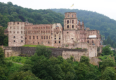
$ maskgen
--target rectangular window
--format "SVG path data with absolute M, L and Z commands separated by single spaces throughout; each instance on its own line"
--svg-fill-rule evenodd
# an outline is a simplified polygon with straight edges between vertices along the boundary
M 43 39 L 43 36 L 41 36 L 41 39 Z
M 59 42 L 60 44 L 60 41 Z
M 20 41 L 23 42 L 23 40 Z
M 67 28 L 69 28 L 69 25 L 67 25 Z
M 38 35 L 37 38 L 38 40 Z
M 55 42 L 56 44 L 56 41 Z
M 74 23 L 74 20 L 72 20 L 72 23 Z
M 23 36 L 20 37 L 23 38 Z
M 44 38 L 45 40 L 45 35 Z
M 15 36 L 14 37 L 15 39 Z
M 72 25 L 72 28 L 74 28 L 74 25 Z
M 15 43 L 15 40 L 14 41 Z

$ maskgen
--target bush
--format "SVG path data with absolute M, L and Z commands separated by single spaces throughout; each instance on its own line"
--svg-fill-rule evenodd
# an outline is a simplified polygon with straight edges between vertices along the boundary
M 39 44 L 36 48 L 36 52 L 38 56 L 44 55 L 46 57 L 50 57 L 51 55 L 51 50 L 49 50 L 46 46 L 42 45 L 40 46 Z

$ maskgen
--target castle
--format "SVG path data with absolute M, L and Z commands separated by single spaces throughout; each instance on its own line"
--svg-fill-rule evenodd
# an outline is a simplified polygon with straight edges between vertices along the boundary
M 35 48 L 25 47 L 21 47 L 26 44 L 33 45 L 42 45 L 55 47 L 57 48 L 52 49 L 51 48 L 53 57 L 54 56 L 58 56 L 59 55 L 63 57 L 65 59 L 70 58 L 70 56 L 74 56 L 74 59 L 78 61 L 79 61 L 82 55 L 87 56 L 90 58 L 94 58 L 99 54 L 97 53 L 101 52 L 102 47 L 100 41 L 101 43 L 101 38 L 100 34 L 98 30 L 90 30 L 89 28 L 85 28 L 83 22 L 81 22 L 78 20 L 75 12 L 67 12 L 66 14 L 65 12 L 64 24 L 64 28 L 60 23 L 50 24 L 38 24 L 34 25 L 34 24 L 27 22 L 29 21 L 23 22 L 8 22 L 8 26 L 6 30 L 5 31 L 6 36 L 8 31 L 8 47 L 4 47 L 5 58 L 6 57 L 14 56 L 18 56 L 22 53 L 23 54 L 28 54 L 33 55 L 35 52 Z M 93 61 L 95 60 L 90 60 Z
M 100 34 L 98 30 L 90 30 L 89 28 L 85 28 L 84 25 L 84 23 L 79 21 L 78 20 L 75 12 L 67 12 L 66 14 L 65 12 L 64 24 L 64 28 L 60 23 L 50 24 L 39 24 L 33 25 L 32 23 L 26 22 L 8 22 L 8 41 L 9 39 L 8 44 L 11 47 L 22 46 L 26 44 L 35 45 L 41 44 L 43 45 L 57 47 L 63 47 L 72 48 L 78 44 L 79 43 L 86 43 L 90 45 L 94 45 L 98 47 L 100 47 L 100 41 L 101 39 Z

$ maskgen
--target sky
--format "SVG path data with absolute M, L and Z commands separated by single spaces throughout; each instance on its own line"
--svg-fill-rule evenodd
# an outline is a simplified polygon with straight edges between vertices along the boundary
M 51 9 L 55 8 L 57 9 L 62 8 L 73 9 L 86 10 L 96 12 L 104 15 L 107 16 L 112 19 L 116 20 L 116 0 L 0 0 L 0 2 L 5 2 L 3 3 L 12 2 L 12 3 L 17 5 L 19 6 L 26 7 L 24 8 L 39 9 Z M 71 8 L 72 4 L 74 4 L 73 8 L 72 6 Z

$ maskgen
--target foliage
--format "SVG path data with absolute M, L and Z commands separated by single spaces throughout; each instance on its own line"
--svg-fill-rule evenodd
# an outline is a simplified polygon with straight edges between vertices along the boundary
M 84 64 L 89 65 L 89 58 L 85 56 L 81 56 L 80 62 L 82 63 L 86 63 Z
M 116 79 L 116 75 L 115 70 L 113 67 L 107 67 L 101 76 L 101 80 L 115 80 Z
M 20 63 L 25 63 L 26 60 L 30 59 L 30 57 L 24 57 L 16 56 L 12 56 L 14 57 L 9 57 L 5 59 L 8 60 Z
M 12 80 L 40 80 L 42 79 L 38 79 L 34 74 L 29 71 L 24 72 L 22 71 L 20 72 L 16 72 L 10 75 L 9 79 Z
M 40 46 L 42 45 L 25 45 L 22 47 L 35 47 Z M 50 46 L 46 46 L 46 48 L 56 48 L 54 47 Z
M 4 32 L 5 28 L 4 27 L 0 27 L 0 45 L 2 45 L 7 46 L 8 44 L 8 36 L 4 35 Z
M 49 50 L 46 46 L 42 45 L 40 46 L 39 44 L 36 48 L 36 52 L 38 56 L 44 55 L 46 57 L 50 57 L 51 55 L 51 50 Z
M 4 64 L 4 52 L 2 48 L 0 46 L 0 63 L 1 65 Z

